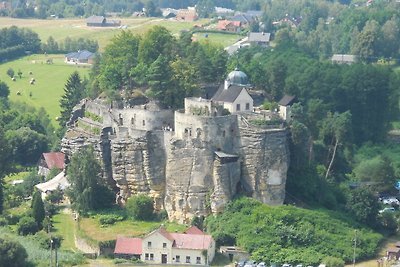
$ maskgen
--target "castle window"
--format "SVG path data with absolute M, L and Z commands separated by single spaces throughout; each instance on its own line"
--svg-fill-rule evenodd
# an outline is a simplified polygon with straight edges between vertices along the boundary
M 223 135 L 224 138 L 226 134 L 225 130 L 224 129 L 222 136 Z
M 250 108 L 250 103 L 246 103 L 246 110 L 249 110 Z
M 145 120 L 143 120 L 142 123 L 143 126 L 145 126 Z
M 236 107 L 236 111 L 240 111 L 240 104 L 237 104 Z
M 134 118 L 131 118 L 131 124 L 134 125 Z

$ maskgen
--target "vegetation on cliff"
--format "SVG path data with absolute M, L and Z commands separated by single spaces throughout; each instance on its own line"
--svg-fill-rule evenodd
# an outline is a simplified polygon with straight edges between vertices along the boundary
M 257 261 L 282 264 L 288 262 L 294 264 L 298 264 L 318 266 L 328 255 L 349 262 L 353 259 L 354 239 L 357 238 L 357 246 L 355 255 L 357 260 L 365 259 L 375 255 L 382 236 L 361 225 L 341 214 L 324 210 L 310 210 L 289 206 L 271 207 L 249 198 L 239 198 L 229 204 L 223 213 L 214 217 L 207 217 L 207 229 L 216 239 L 217 245 L 239 245 L 251 253 L 251 258 Z

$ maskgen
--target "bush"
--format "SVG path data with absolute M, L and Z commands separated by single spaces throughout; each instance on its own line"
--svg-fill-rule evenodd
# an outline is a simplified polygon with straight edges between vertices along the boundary
M 26 258 L 27 260 L 28 255 L 26 251 L 23 246 L 19 243 L 15 241 L 2 237 L 0 237 L 0 266 L 15 267 L 22 267 L 27 265 Z
M 50 237 L 47 233 L 43 231 L 38 231 L 33 237 L 35 241 L 39 243 L 41 248 L 46 249 L 46 250 L 50 248 Z M 51 238 L 53 240 L 52 243 L 52 248 L 60 248 L 63 238 L 60 236 L 56 235 L 52 235 Z
M 38 226 L 34 218 L 26 216 L 21 218 L 17 225 L 17 231 L 19 235 L 23 235 L 34 234 L 38 231 Z
M 323 259 L 322 262 L 323 263 L 328 267 L 343 267 L 345 266 L 345 262 L 342 259 L 334 257 L 328 256 Z
M 107 214 L 105 215 L 101 215 L 99 218 L 99 223 L 102 225 L 111 225 L 118 221 L 123 221 L 124 219 L 124 217 L 122 216 L 111 214 Z
M 128 199 L 126 206 L 127 214 L 133 218 L 137 220 L 149 220 L 153 219 L 154 207 L 152 198 L 146 195 L 140 194 L 139 194 Z
M 8 224 L 7 219 L 3 217 L 0 217 L 0 227 L 5 226 Z

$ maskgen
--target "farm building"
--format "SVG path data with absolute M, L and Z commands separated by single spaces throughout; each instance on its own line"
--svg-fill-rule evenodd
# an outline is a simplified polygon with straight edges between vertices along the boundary
M 198 17 L 196 11 L 194 7 L 188 7 L 188 9 L 182 9 L 178 10 L 176 17 L 177 20 L 182 21 L 192 21 L 197 20 Z
M 38 174 L 43 176 L 47 176 L 50 172 L 50 170 L 55 168 L 61 171 L 64 169 L 64 160 L 65 158 L 64 153 L 60 152 L 52 152 L 48 153 L 43 153 L 39 161 L 38 166 Z
M 116 27 L 121 25 L 121 21 L 117 20 L 108 20 L 103 16 L 90 16 L 92 17 L 88 17 L 86 21 L 87 26 L 92 27 Z
M 95 54 L 86 50 L 80 50 L 82 51 L 74 52 L 70 53 L 65 55 L 65 62 L 71 64 L 93 64 L 94 55 Z

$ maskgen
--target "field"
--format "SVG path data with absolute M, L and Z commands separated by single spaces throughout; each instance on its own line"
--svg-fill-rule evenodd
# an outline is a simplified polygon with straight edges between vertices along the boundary
M 104 50 L 105 46 L 108 44 L 112 37 L 123 30 L 119 28 L 86 27 L 85 19 L 56 19 L 50 20 L 28 19 L 20 19 L 1 17 L 0 20 L 0 28 L 5 27 L 9 27 L 13 25 L 20 27 L 30 28 L 38 34 L 42 42 L 46 42 L 49 36 L 52 36 L 57 42 L 62 41 L 68 36 L 71 38 L 77 38 L 82 37 L 97 40 L 99 44 L 100 51 Z M 177 36 L 181 30 L 188 30 L 194 26 L 208 22 L 207 20 L 201 20 L 193 22 L 183 22 L 172 20 L 168 20 L 157 18 L 117 18 L 121 20 L 121 25 L 126 25 L 127 29 L 139 34 L 143 33 L 155 25 L 162 25 L 172 32 L 172 33 Z M 239 35 L 230 35 L 214 33 L 210 33 L 208 39 L 210 42 L 214 42 L 225 46 L 234 43 L 239 37 Z
M 73 71 L 78 71 L 82 77 L 88 74 L 90 68 L 79 66 L 65 64 L 63 55 L 31 55 L 20 59 L 2 64 L 0 64 L 0 80 L 6 82 L 10 88 L 10 94 L 9 99 L 12 101 L 19 101 L 38 108 L 42 107 L 47 111 L 54 126 L 58 126 L 56 119 L 60 113 L 59 101 L 64 92 L 64 86 L 68 78 Z M 12 81 L 10 77 L 6 73 L 9 68 L 13 69 L 16 77 L 16 81 Z M 52 59 L 54 64 L 46 64 L 46 59 Z M 21 79 L 16 75 L 20 69 L 22 73 Z M 35 80 L 35 84 L 31 86 L 30 81 L 33 77 Z

